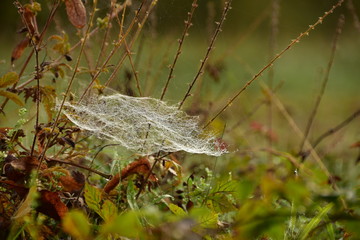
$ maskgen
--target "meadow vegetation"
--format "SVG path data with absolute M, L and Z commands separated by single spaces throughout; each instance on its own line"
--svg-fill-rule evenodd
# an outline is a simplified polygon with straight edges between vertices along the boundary
M 359 42 L 360 38 L 359 3 L 353 0 L 321 1 L 303 6 L 316 18 L 300 14 L 287 1 L 273 0 L 263 1 L 257 6 L 240 1 L 192 0 L 182 2 L 155 0 L 50 0 L 16 0 L 7 10 L 13 12 L 9 27 L 18 21 L 17 31 L 3 28 L 2 45 L 0 59 L 0 239 L 264 239 L 360 239 L 360 153 Z M 15 41 L 5 40 L 5 32 Z

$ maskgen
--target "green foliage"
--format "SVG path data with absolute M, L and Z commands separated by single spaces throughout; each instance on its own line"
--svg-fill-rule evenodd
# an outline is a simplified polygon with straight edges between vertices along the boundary
M 91 234 L 91 227 L 85 214 L 82 212 L 78 210 L 74 210 L 67 213 L 62 222 L 63 228 L 65 232 L 66 232 L 76 239 L 83 240 L 92 239 L 90 238 Z

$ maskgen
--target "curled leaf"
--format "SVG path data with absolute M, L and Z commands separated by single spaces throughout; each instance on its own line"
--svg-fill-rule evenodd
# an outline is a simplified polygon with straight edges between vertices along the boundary
M 143 157 L 143 158 L 138 159 L 135 161 L 126 166 L 121 172 L 121 178 L 124 179 L 129 176 L 135 174 L 139 175 L 146 176 L 148 175 L 151 169 L 151 165 L 147 157 Z M 155 182 L 157 181 L 157 178 L 152 172 L 149 177 L 149 180 Z
M 13 63 L 13 62 L 21 57 L 25 49 L 29 44 L 29 40 L 27 37 L 24 39 L 16 45 L 17 46 L 13 49 L 11 57 L 11 63 Z
M 63 218 L 68 211 L 68 209 L 66 205 L 62 202 L 58 193 L 45 190 L 43 190 L 39 193 L 41 194 L 40 203 L 39 207 L 37 209 L 38 211 L 43 213 L 57 220 L 59 220 Z
M 20 106 L 24 106 L 24 103 L 17 94 L 7 91 L 0 90 L 0 96 L 2 96 L 7 98 L 11 100 L 16 103 L 16 104 Z
M 81 0 L 65 0 L 66 10 L 68 17 L 69 21 L 77 28 L 82 28 L 85 26 L 87 19 L 86 14 L 86 10 Z
M 24 23 L 27 28 L 29 32 L 31 37 L 38 37 L 38 28 L 36 18 L 36 14 L 37 10 L 41 10 L 41 8 L 42 7 L 38 6 L 34 8 L 33 7 L 33 6 L 28 4 L 24 6 L 23 19 Z M 39 7 L 40 9 L 38 9 Z

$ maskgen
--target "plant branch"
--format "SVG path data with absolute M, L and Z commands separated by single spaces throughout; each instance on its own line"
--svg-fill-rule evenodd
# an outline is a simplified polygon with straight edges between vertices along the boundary
M 170 69 L 168 77 L 164 87 L 161 95 L 160 100 L 163 100 L 164 97 L 168 88 L 168 86 L 172 78 L 174 78 L 173 72 L 178 59 L 181 53 L 181 50 L 185 39 L 188 35 L 189 30 L 192 25 L 192 19 L 195 11 L 198 6 L 197 1 L 198 0 L 193 0 L 193 3 L 192 3 L 190 12 L 186 13 L 188 14 L 188 18 L 185 21 L 185 26 L 181 39 L 178 40 L 179 43 L 177 51 L 172 64 L 170 67 Z
M 305 141 L 308 137 L 309 134 L 318 109 L 325 91 L 328 82 L 331 69 L 333 65 L 334 60 L 337 46 L 337 43 L 343 27 L 345 19 L 344 20 L 344 15 L 340 15 L 336 29 L 335 34 L 332 45 L 331 53 L 327 68 L 325 74 L 321 87 L 314 106 L 308 120 L 304 134 L 304 138 L 302 140 L 299 151 L 300 156 L 303 150 Z
M 219 34 L 222 30 L 222 26 L 226 18 L 228 12 L 231 8 L 231 6 L 232 0 L 228 0 L 230 1 L 225 2 L 225 6 L 220 20 L 221 21 L 217 22 L 216 21 L 217 27 L 209 45 L 204 58 L 205 59 L 201 60 L 201 64 L 198 71 L 193 80 L 190 84 L 188 89 L 184 97 L 180 103 L 178 109 L 180 109 L 186 100 L 190 95 L 190 93 L 195 84 L 200 77 L 204 72 L 204 68 L 206 65 L 209 58 L 211 52 L 214 47 L 215 42 Z
M 290 49 L 297 43 L 299 43 L 302 38 L 309 35 L 309 33 L 313 30 L 320 24 L 321 24 L 326 17 L 333 13 L 333 12 L 336 8 L 340 7 L 345 0 L 339 0 L 337 4 L 334 5 L 334 6 L 315 22 L 315 24 L 309 26 L 309 27 L 305 32 L 301 33 L 300 34 L 297 38 L 291 41 L 289 45 L 288 45 L 279 53 L 264 67 L 250 80 L 231 98 L 230 98 L 225 106 L 217 113 L 215 115 L 207 124 L 205 124 L 204 128 L 206 128 L 230 106 L 240 95 L 242 93 L 246 90 L 249 85 L 250 85 L 263 74 L 263 72 L 269 68 L 285 53 Z

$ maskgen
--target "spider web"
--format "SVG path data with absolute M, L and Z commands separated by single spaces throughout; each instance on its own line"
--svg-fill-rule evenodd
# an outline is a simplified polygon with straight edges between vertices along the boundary
M 144 155 L 148 155 L 156 153 L 160 151 L 169 152 L 185 151 L 190 153 L 194 153 L 218 156 L 226 152 L 226 150 L 220 147 L 216 139 L 215 135 L 204 131 L 199 126 L 199 117 L 190 116 L 178 109 L 176 105 L 169 105 L 163 101 L 148 97 L 131 97 L 117 93 L 105 96 L 90 96 L 79 104 L 65 103 L 64 113 L 68 119 L 80 128 L 89 132 L 99 138 L 113 141 L 138 154 Z

